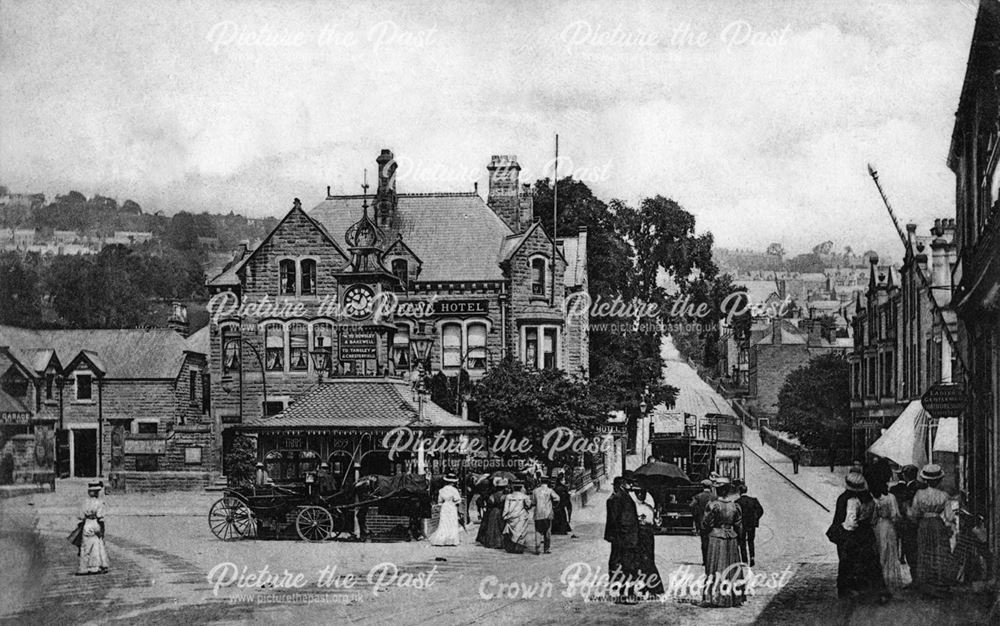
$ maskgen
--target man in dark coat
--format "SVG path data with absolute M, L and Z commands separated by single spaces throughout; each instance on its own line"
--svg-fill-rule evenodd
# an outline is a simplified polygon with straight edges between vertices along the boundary
M 873 494 L 882 494 L 887 491 L 888 485 L 892 478 L 892 470 L 888 460 L 883 457 L 877 457 L 875 461 L 869 467 L 864 470 L 863 474 L 868 484 L 869 488 Z
M 609 560 L 609 572 L 612 582 L 618 581 L 623 582 L 634 580 L 638 572 L 638 548 L 639 522 L 635 504 L 628 492 L 633 482 L 633 473 L 629 471 L 614 482 L 614 490 L 606 505 L 606 524 L 604 537 L 611 545 L 611 552 Z M 622 603 L 634 603 L 634 590 L 625 591 L 623 587 L 623 592 L 616 601 Z
M 738 485 L 740 496 L 737 501 L 742 513 L 742 522 L 743 532 L 738 539 L 742 562 L 748 563 L 751 567 L 755 565 L 755 533 L 764 512 L 761 503 L 755 498 L 747 495 L 748 489 L 747 485 L 741 481 Z
M 901 480 L 889 490 L 896 499 L 902 518 L 897 527 L 901 543 L 903 560 L 909 565 L 911 577 L 914 577 L 917 560 L 917 530 L 918 520 L 909 518 L 908 510 L 918 487 L 917 479 L 918 469 L 915 465 L 906 465 L 900 470 Z
M 559 498 L 555 506 L 552 533 L 560 535 L 569 534 L 572 530 L 570 523 L 573 508 L 570 493 L 562 475 L 556 481 L 554 489 Z
M 705 510 L 709 502 L 716 499 L 713 489 L 713 485 L 711 480 L 706 479 L 702 481 L 703 491 L 695 495 L 691 502 L 691 508 L 695 526 L 701 538 L 701 549 L 703 561 L 703 566 L 707 566 L 707 553 L 709 540 L 709 536 L 703 527 L 703 522 Z

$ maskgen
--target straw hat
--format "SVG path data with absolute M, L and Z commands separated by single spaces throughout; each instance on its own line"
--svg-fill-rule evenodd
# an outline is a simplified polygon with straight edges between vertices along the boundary
M 943 478 L 944 473 L 941 467 L 936 464 L 928 464 L 924 466 L 919 475 L 922 480 L 927 482 Z
M 494 487 L 508 487 L 509 483 L 508 479 L 499 476 L 494 478 L 493 483 Z
M 855 472 L 850 472 L 845 479 L 847 491 L 863 492 L 868 491 L 868 485 L 866 480 L 862 474 Z
M 444 481 L 450 483 L 457 483 L 458 479 L 457 475 L 452 472 L 448 472 L 443 478 Z
M 87 492 L 95 491 L 99 491 L 103 489 L 103 481 L 97 481 L 95 482 L 88 482 Z
M 718 486 L 727 485 L 731 485 L 731 481 L 728 477 L 720 476 L 715 479 L 715 484 Z

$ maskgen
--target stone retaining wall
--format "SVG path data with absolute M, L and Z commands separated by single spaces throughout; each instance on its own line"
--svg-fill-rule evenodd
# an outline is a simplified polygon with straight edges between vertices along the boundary
M 208 472 L 172 472 L 168 471 L 150 472 L 122 471 L 118 472 L 110 472 L 106 484 L 106 492 L 111 493 L 182 491 L 194 491 L 207 489 L 212 480 L 212 474 Z

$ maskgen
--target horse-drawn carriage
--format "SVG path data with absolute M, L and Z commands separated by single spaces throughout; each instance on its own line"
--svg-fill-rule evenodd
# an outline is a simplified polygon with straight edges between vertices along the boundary
M 209 513 L 209 526 L 215 536 L 224 540 L 269 536 L 273 537 L 292 536 L 291 529 L 303 541 L 321 541 L 353 536 L 355 511 L 377 506 L 385 513 L 424 517 L 430 517 L 430 490 L 426 477 L 412 474 L 402 474 L 393 476 L 366 476 L 354 483 L 350 483 L 334 493 L 324 494 L 315 480 L 306 479 L 301 482 L 260 486 L 245 486 L 227 489 L 224 495 L 211 506 Z
M 637 468 L 635 472 L 638 482 L 653 498 L 660 523 L 657 534 L 688 534 L 695 533 L 693 512 L 690 505 L 692 498 L 703 489 L 699 484 L 691 482 L 687 475 L 675 464 L 653 461 Z

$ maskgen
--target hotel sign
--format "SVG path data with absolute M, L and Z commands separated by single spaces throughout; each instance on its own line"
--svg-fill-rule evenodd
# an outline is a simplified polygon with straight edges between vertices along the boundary
M 433 314 L 438 316 L 455 315 L 489 315 L 489 299 L 477 299 L 475 300 L 437 300 L 433 302 Z
M 373 332 L 358 331 L 341 332 L 339 347 L 339 358 L 343 360 L 366 359 L 373 359 L 377 358 L 376 337 Z

